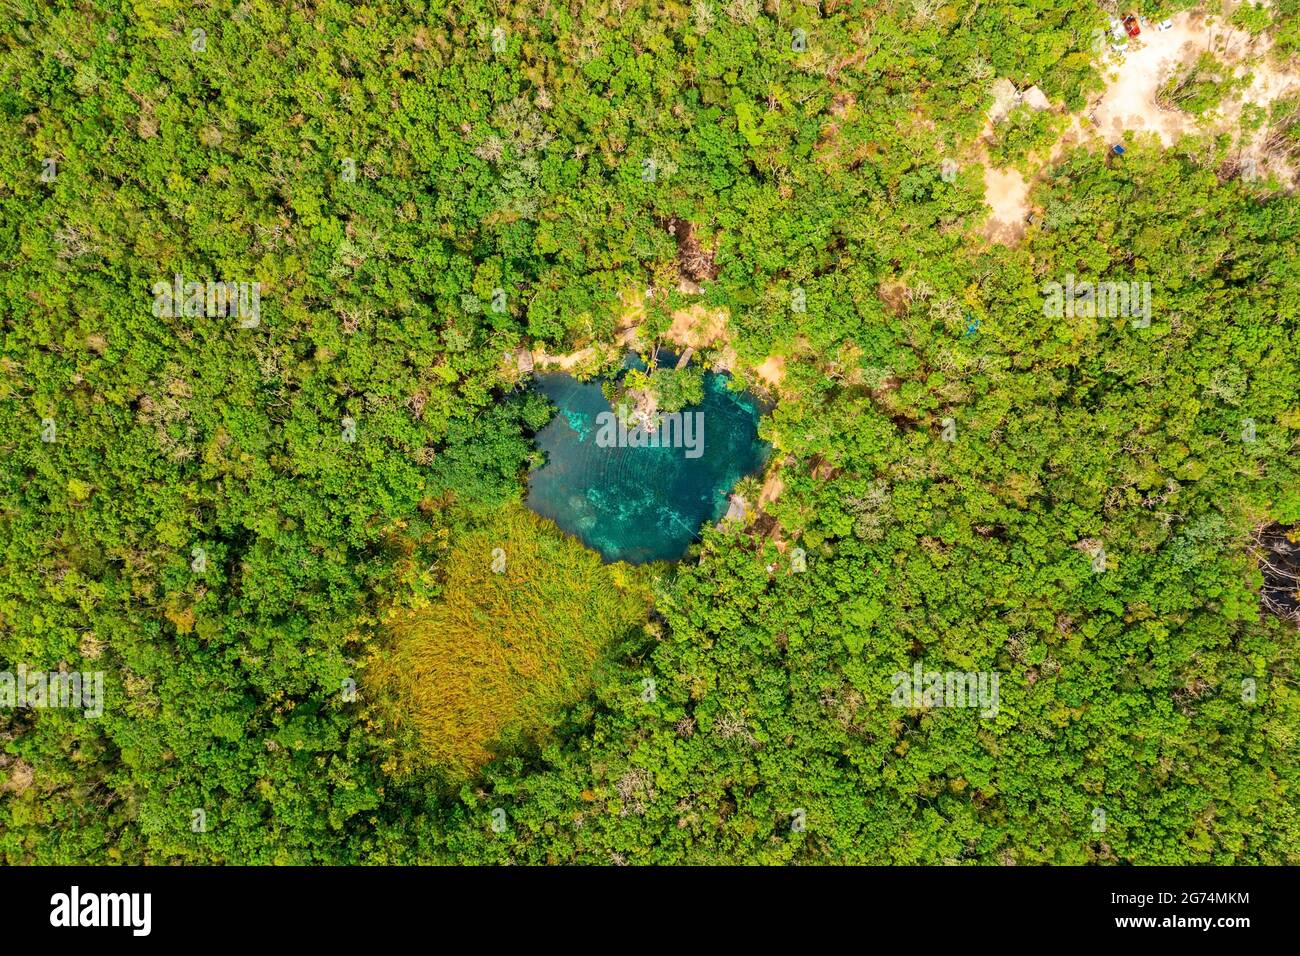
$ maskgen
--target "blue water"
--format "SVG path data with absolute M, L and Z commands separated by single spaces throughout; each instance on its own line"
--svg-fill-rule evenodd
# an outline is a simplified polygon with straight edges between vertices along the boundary
M 681 410 L 683 414 L 702 412 L 703 442 L 699 457 L 689 458 L 685 447 L 598 447 L 599 413 L 612 411 L 597 382 L 581 383 L 565 373 L 539 373 L 535 384 L 560 410 L 535 438 L 547 457 L 547 463 L 530 474 L 527 506 L 599 552 L 606 560 L 638 563 L 681 558 L 704 524 L 718 521 L 726 511 L 728 494 L 741 477 L 761 471 L 770 447 L 758 437 L 757 425 L 763 411 L 756 397 L 727 388 L 728 376 L 706 372 L 703 404 Z

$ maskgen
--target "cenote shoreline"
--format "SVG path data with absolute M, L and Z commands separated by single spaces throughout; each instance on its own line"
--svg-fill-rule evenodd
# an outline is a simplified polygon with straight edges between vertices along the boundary
M 526 505 L 601 554 L 604 560 L 634 563 L 681 559 L 704 525 L 720 520 L 726 511 L 729 493 L 743 477 L 759 473 L 766 463 L 771 447 L 758 437 L 758 422 L 769 407 L 753 394 L 729 388 L 730 375 L 706 370 L 702 402 L 668 414 L 669 420 L 654 431 L 614 424 L 620 419 L 601 389 L 601 378 L 582 383 L 565 372 L 542 372 L 535 377 L 534 386 L 557 406 L 557 415 L 535 435 L 537 444 L 546 455 L 546 463 L 530 472 Z

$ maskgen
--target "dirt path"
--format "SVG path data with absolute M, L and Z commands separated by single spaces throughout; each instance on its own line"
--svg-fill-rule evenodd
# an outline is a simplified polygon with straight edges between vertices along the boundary
M 784 489 L 784 482 L 780 473 L 780 464 L 772 469 L 763 484 L 758 499 L 758 507 L 761 509 L 778 498 Z

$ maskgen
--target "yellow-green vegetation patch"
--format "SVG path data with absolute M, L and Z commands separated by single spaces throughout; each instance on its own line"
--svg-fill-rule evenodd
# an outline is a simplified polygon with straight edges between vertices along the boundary
M 451 779 L 465 779 L 496 754 L 514 751 L 544 738 L 566 708 L 591 688 L 594 666 L 605 647 L 646 619 L 651 601 L 649 590 L 638 582 L 642 573 L 624 564 L 603 565 L 599 556 L 550 522 L 515 504 L 456 537 L 436 569 L 441 579 L 442 594 L 422 606 L 394 608 L 385 621 L 386 634 L 367 667 L 367 681 L 375 699 L 374 716 L 394 747 L 389 770 L 438 769 Z

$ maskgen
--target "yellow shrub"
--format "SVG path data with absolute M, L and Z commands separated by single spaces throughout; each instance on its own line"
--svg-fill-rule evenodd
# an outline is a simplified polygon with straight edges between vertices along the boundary
M 542 738 L 566 708 L 590 689 L 594 663 L 611 641 L 645 620 L 651 600 L 647 590 L 632 583 L 638 577 L 622 565 L 604 566 L 598 555 L 524 507 L 515 505 L 496 513 L 488 523 L 458 535 L 436 570 L 442 582 L 442 597 L 423 609 L 396 608 L 387 617 L 387 634 L 367 665 L 367 696 L 376 703 L 371 713 L 394 741 L 402 771 L 425 765 L 440 768 L 452 779 L 465 779 L 496 753 L 510 751 Z

